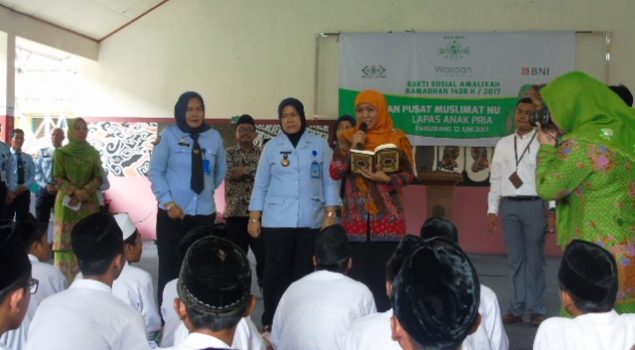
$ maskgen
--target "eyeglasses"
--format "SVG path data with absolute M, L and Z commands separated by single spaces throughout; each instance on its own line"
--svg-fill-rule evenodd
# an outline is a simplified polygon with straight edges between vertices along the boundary
M 28 283 L 28 287 L 32 295 L 36 293 L 38 289 L 39 284 L 39 280 L 31 278 Z

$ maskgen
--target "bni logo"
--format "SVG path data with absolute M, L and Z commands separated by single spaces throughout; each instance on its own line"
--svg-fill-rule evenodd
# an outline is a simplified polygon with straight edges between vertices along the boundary
M 521 75 L 530 76 L 549 76 L 550 74 L 550 68 L 548 67 L 528 67 L 524 66 L 526 67 L 521 67 Z
M 362 78 L 385 78 L 386 69 L 383 66 L 379 65 L 365 65 L 361 70 L 362 74 Z

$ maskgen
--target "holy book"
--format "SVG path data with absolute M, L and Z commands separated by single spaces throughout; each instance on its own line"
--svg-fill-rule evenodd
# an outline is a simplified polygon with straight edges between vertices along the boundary
M 356 173 L 360 173 L 360 170 L 372 171 L 374 169 L 381 170 L 387 173 L 391 173 L 399 171 L 399 166 L 400 150 L 395 144 L 384 144 L 376 147 L 373 151 L 363 150 L 350 150 L 350 156 L 351 172 Z

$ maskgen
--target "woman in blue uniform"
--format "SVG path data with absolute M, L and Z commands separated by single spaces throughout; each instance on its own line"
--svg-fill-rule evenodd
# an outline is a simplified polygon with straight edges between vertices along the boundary
M 169 281 L 178 277 L 180 263 L 177 253 L 177 246 L 186 232 L 196 227 L 213 224 L 216 210 L 214 200 L 214 192 L 224 179 L 227 168 L 225 152 L 221 135 L 205 123 L 205 109 L 202 97 L 197 92 L 185 92 L 179 98 L 175 106 L 176 125 L 171 125 L 165 128 L 158 143 L 154 148 L 150 166 L 150 176 L 153 191 L 159 204 L 156 227 L 159 264 L 158 295 L 160 300 L 164 285 Z
M 283 293 L 291 283 L 312 271 L 311 259 L 314 247 L 314 240 L 320 227 L 336 223 L 336 207 L 339 203 L 337 183 L 330 177 L 328 171 L 332 154 L 326 139 L 308 132 L 306 128 L 306 119 L 302 103 L 294 98 L 287 98 L 281 102 L 278 108 L 278 115 L 283 133 L 270 140 L 264 149 L 259 162 L 249 207 L 250 217 L 248 228 L 250 234 L 255 237 L 262 233 L 266 251 L 263 287 L 264 311 L 262 318 L 262 323 L 265 329 L 271 325 L 274 312 Z

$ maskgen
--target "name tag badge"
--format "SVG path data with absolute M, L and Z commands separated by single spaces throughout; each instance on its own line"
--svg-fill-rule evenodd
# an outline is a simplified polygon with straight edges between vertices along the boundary
M 211 175 L 211 163 L 209 159 L 204 159 L 203 165 L 204 167 L 204 172 L 209 175 L 210 173 Z
M 314 160 L 311 164 L 311 177 L 314 178 L 320 178 L 321 176 L 321 167 L 319 163 L 315 161 Z
M 523 184 L 523 182 L 522 180 L 517 173 L 518 172 L 515 172 L 511 175 L 510 175 L 509 179 L 512 184 L 516 189 L 520 188 Z

